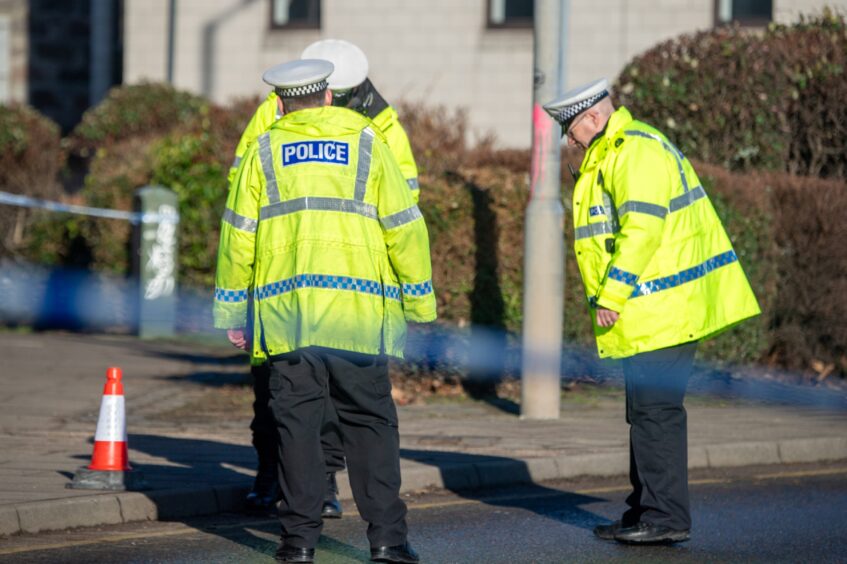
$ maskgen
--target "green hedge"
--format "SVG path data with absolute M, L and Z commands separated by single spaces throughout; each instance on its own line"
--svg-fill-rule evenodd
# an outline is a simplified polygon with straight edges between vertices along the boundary
M 220 218 L 227 192 L 226 173 L 241 130 L 259 102 L 255 99 L 241 101 L 228 108 L 217 107 L 198 97 L 177 91 L 167 85 L 144 84 L 113 89 L 102 103 L 88 112 L 66 142 L 81 155 L 87 154 L 87 171 L 80 194 L 88 205 L 112 209 L 131 210 L 136 189 L 153 183 L 168 186 L 178 193 L 182 222 L 178 241 L 180 255 L 179 274 L 180 283 L 194 286 L 211 284 Z M 70 217 L 54 214 L 45 217 L 32 228 L 28 240 L 28 253 L 37 262 L 49 264 L 69 263 L 68 250 L 69 241 L 83 242 L 90 255 L 84 265 L 95 270 L 126 275 L 131 267 L 130 244 L 131 227 L 127 222 L 95 218 Z M 121 115 L 128 116 L 125 130 L 119 128 Z M 155 107 L 155 112 L 145 117 L 142 110 Z
M 825 10 L 822 15 L 803 19 L 790 26 L 772 24 L 762 35 L 736 27 L 721 27 L 692 35 L 685 35 L 660 44 L 637 57 L 624 68 L 614 87 L 617 100 L 643 119 L 665 131 L 688 156 L 738 170 L 765 169 L 814 176 L 847 178 L 847 46 L 847 27 L 843 16 Z
M 243 110 L 226 111 L 220 108 L 213 108 L 189 131 L 175 131 L 152 146 L 153 160 L 151 170 L 151 183 L 169 187 L 177 193 L 180 205 L 181 226 L 179 240 L 180 265 L 179 274 L 182 285 L 211 287 L 214 283 L 215 258 L 218 244 L 220 219 L 224 209 L 228 188 L 226 178 L 238 138 L 249 117 Z
M 33 109 L 22 105 L 0 106 L 0 190 L 17 194 L 52 200 L 60 199 L 62 195 L 59 173 L 65 162 L 65 154 L 61 146 L 61 138 L 59 126 Z M 17 256 L 25 252 L 31 227 L 45 213 L 0 204 L 0 256 Z
M 68 148 L 73 154 L 89 158 L 97 150 L 131 138 L 155 136 L 192 123 L 198 115 L 208 110 L 209 104 L 205 99 L 189 93 L 176 90 L 169 85 L 158 83 L 143 83 L 112 88 L 101 103 L 85 112 L 81 121 L 70 134 L 66 141 Z

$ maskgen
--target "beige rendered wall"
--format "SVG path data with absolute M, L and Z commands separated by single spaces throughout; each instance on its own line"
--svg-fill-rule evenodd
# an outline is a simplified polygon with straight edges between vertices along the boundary
M 23 103 L 27 101 L 27 67 L 28 63 L 27 52 L 28 47 L 27 34 L 27 17 L 28 13 L 26 0 L 0 0 L 0 42 L 0 47 L 3 51 L 0 55 L 0 96 L 0 102 L 5 104 L 14 102 Z
M 430 105 L 468 108 L 473 127 L 480 132 L 495 131 L 509 145 L 526 145 L 529 140 L 528 113 L 531 102 L 531 77 L 532 47 L 530 30 L 485 30 L 485 0 L 355 0 L 323 0 L 322 30 L 270 30 L 268 0 L 178 0 L 176 53 L 174 65 L 174 86 L 203 94 L 218 102 L 268 91 L 259 77 L 266 67 L 298 57 L 305 46 L 319 38 L 344 38 L 360 46 L 369 57 L 372 80 L 389 102 L 423 101 Z M 167 38 L 167 0 L 127 0 L 125 10 L 125 52 L 124 81 L 130 84 L 144 79 L 161 80 L 165 79 Z
M 812 14 L 819 13 L 826 7 L 831 7 L 842 14 L 847 15 L 847 0 L 774 0 L 774 20 L 780 23 L 791 23 L 797 20 L 800 14 Z
M 370 59 L 372 81 L 392 104 L 402 100 L 466 109 L 475 135 L 494 133 L 502 147 L 526 147 L 530 144 L 531 122 L 532 32 L 528 29 L 487 29 L 485 23 L 486 0 L 323 0 L 321 30 L 271 30 L 269 0 L 177 0 L 174 84 L 179 88 L 203 94 L 222 104 L 236 98 L 268 92 L 260 77 L 266 67 L 298 57 L 305 45 L 322 38 L 343 38 L 360 46 Z M 603 75 L 613 80 L 629 59 L 659 42 L 684 33 L 710 28 L 714 22 L 714 0 L 569 0 L 565 87 L 573 87 Z M 167 0 L 126 0 L 124 82 L 131 83 L 144 79 L 165 80 L 167 56 Z M 828 2 L 814 0 L 775 0 L 776 19 L 794 21 L 797 11 L 810 12 Z M 847 6 L 847 0 L 827 3 Z

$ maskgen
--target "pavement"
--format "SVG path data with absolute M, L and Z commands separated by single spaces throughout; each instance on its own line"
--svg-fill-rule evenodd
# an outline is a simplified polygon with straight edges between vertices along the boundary
M 0 332 L 0 536 L 149 520 L 173 520 L 221 512 L 238 511 L 252 481 L 256 455 L 250 443 L 249 412 L 240 404 L 195 415 L 192 411 L 217 387 L 224 399 L 233 385 L 244 383 L 247 372 L 244 360 L 227 347 L 164 341 L 143 341 L 129 336 Z M 628 471 L 628 434 L 622 399 L 602 398 L 564 402 L 559 420 L 525 421 L 504 406 L 475 401 L 446 401 L 400 407 L 402 493 L 443 488 L 460 493 L 476 488 L 576 477 L 625 475 Z M 695 468 L 798 463 L 847 459 L 847 409 L 830 407 L 847 405 L 843 392 L 827 410 L 731 401 L 690 394 L 686 402 L 689 418 L 689 467 Z M 142 473 L 150 489 L 136 492 L 103 492 L 66 488 L 78 468 L 90 462 L 106 368 L 117 365 L 124 373 L 129 454 L 134 471 Z M 345 474 L 338 475 L 341 500 L 352 499 Z

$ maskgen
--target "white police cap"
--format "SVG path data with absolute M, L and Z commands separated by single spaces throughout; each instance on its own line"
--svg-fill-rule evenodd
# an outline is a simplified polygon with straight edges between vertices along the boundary
M 575 117 L 609 95 L 607 79 L 603 78 L 581 86 L 567 92 L 560 97 L 544 105 L 544 109 L 561 124 L 565 131 Z
M 326 39 L 312 43 L 304 49 L 301 55 L 301 59 L 321 59 L 329 61 L 335 66 L 335 71 L 327 78 L 330 90 L 349 90 L 361 84 L 367 78 L 369 69 L 368 59 L 363 51 L 357 46 L 347 41 L 338 39 Z
M 263 81 L 274 87 L 278 95 L 285 97 L 298 97 L 320 92 L 328 87 L 327 78 L 333 71 L 334 67 L 332 63 L 326 60 L 314 59 L 301 59 L 274 66 L 266 71 L 262 77 Z

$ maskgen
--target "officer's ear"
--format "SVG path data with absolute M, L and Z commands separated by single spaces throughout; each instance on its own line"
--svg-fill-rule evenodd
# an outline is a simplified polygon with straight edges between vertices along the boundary
M 284 106 L 284 104 L 281 97 L 277 96 L 277 104 L 280 116 L 285 115 Z
M 332 105 L 333 95 L 332 90 L 328 88 L 325 90 L 324 105 L 328 106 Z
M 602 124 L 603 117 L 601 113 L 596 108 L 592 108 L 587 111 L 587 118 L 590 122 L 593 129 L 597 130 L 601 129 L 604 124 Z

